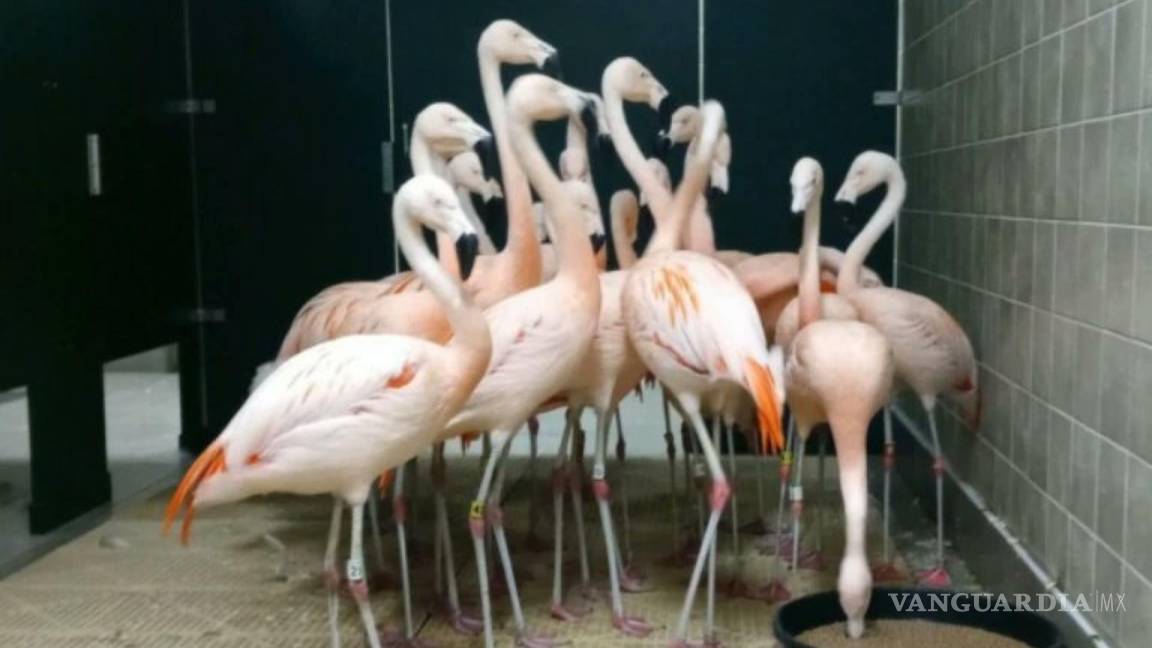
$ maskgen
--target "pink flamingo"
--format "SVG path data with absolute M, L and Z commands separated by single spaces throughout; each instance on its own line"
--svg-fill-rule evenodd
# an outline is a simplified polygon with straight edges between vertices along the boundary
M 746 390 L 756 401 L 763 449 L 775 450 L 784 446 L 778 414 L 783 395 L 777 384 L 767 346 L 752 302 L 732 271 L 711 257 L 688 251 L 676 250 L 686 220 L 706 181 L 712 152 L 723 127 L 723 109 L 713 101 L 703 106 L 704 122 L 696 154 L 689 157 L 689 165 L 668 212 L 670 226 L 657 232 L 643 258 L 631 269 L 624 291 L 623 306 L 629 337 L 645 364 L 674 395 L 692 425 L 712 478 L 711 511 L 675 633 L 674 645 L 685 646 L 689 616 L 705 563 L 709 566 L 705 641 L 714 643 L 715 540 L 718 522 L 731 490 L 700 413 L 705 404 L 714 412 L 725 412 L 734 395 Z M 641 66 L 626 59 L 614 62 L 605 73 L 638 74 L 642 80 L 649 73 Z M 617 144 L 622 160 L 637 157 Z M 611 116 L 614 102 L 609 101 L 608 82 L 603 93 Z
M 847 633 L 852 638 L 859 638 L 864 630 L 864 615 L 868 606 L 872 581 L 866 558 L 867 474 L 866 438 L 869 422 L 888 400 L 893 380 L 893 358 L 887 339 L 872 326 L 853 320 L 822 320 L 817 249 L 820 223 L 820 200 L 823 190 L 823 171 L 815 160 L 804 157 L 796 163 L 791 178 L 794 212 L 805 212 L 803 242 L 800 253 L 801 273 L 799 304 L 800 329 L 792 341 L 785 370 L 788 401 L 801 441 L 806 439 L 815 425 L 826 422 L 830 425 L 835 446 L 845 513 L 845 554 L 840 566 L 838 585 L 841 605 L 847 617 Z M 792 547 L 792 571 L 797 569 L 803 495 L 802 478 L 803 461 L 799 459 L 791 492 L 795 537 Z
M 483 221 L 477 213 L 472 203 L 471 194 L 476 194 L 486 203 L 495 198 L 503 198 L 503 193 L 496 178 L 486 178 L 480 156 L 475 151 L 467 151 L 452 158 L 448 164 L 448 174 L 456 190 L 462 206 L 479 235 L 480 254 L 496 254 L 496 248 L 484 225 Z
M 505 101 L 501 76 L 501 65 L 535 65 L 541 68 L 556 58 L 556 49 L 514 21 L 501 19 L 490 24 L 480 36 L 477 51 L 482 90 L 499 157 L 508 222 L 508 236 L 504 249 L 497 254 L 480 257 L 466 289 L 479 306 L 487 307 L 507 297 L 539 284 L 541 280 L 539 246 L 535 233 L 530 189 L 508 142 L 505 118 Z M 419 288 L 401 273 L 387 282 L 394 292 L 412 291 Z M 439 246 L 441 261 L 453 267 L 451 246 Z
M 493 337 L 493 355 L 487 372 L 463 409 L 448 424 L 439 440 L 487 430 L 498 444 L 487 463 L 469 517 L 478 570 L 486 648 L 494 646 L 485 542 L 486 523 L 491 524 L 511 601 L 519 646 L 552 646 L 550 639 L 528 635 L 518 594 L 499 503 L 503 471 L 501 467 L 515 433 L 543 402 L 562 391 L 590 350 L 600 309 L 599 276 L 578 209 L 568 187 L 553 174 L 531 132 L 535 121 L 557 119 L 579 113 L 592 102 L 588 95 L 539 74 L 518 77 L 507 94 L 507 132 L 513 148 L 547 207 L 559 257 L 558 272 L 553 280 L 505 299 L 484 311 Z M 436 498 L 443 499 L 442 488 L 436 488 Z
M 351 551 L 346 573 L 370 646 L 380 648 L 364 576 L 362 534 L 364 505 L 376 476 L 405 462 L 432 443 L 450 416 L 462 406 L 483 374 L 490 358 L 491 342 L 486 321 L 462 292 L 460 285 L 440 268 L 418 232 L 420 222 L 457 239 L 466 275 L 476 248 L 476 237 L 450 186 L 433 176 L 421 176 L 405 182 L 393 200 L 393 219 L 397 237 L 406 257 L 444 307 L 456 336 L 445 346 L 414 337 L 394 335 L 353 335 L 312 347 L 284 362 L 257 388 L 221 434 L 190 467 L 166 508 L 164 531 L 183 513 L 182 539 L 186 544 L 196 510 L 271 492 L 302 494 L 332 493 L 335 498 L 323 567 L 330 585 L 328 605 L 332 645 L 339 646 L 336 553 L 343 505 L 351 507 Z M 402 557 L 405 549 L 403 520 L 397 520 Z
M 873 326 L 887 338 L 892 348 L 898 385 L 914 392 L 927 412 L 933 443 L 937 520 L 937 567 L 919 575 L 920 583 L 944 588 L 952 583 L 944 562 L 943 517 L 943 484 L 944 460 L 940 446 L 935 417 L 935 406 L 939 396 L 947 396 L 957 403 L 970 427 L 974 429 L 979 425 L 980 407 L 977 366 L 971 344 L 960 325 L 940 306 L 928 298 L 896 288 L 861 286 L 860 269 L 868 253 L 897 216 L 906 194 L 906 181 L 898 162 L 889 155 L 869 150 L 856 157 L 835 199 L 854 204 L 857 197 L 883 184 L 887 185 L 887 193 L 879 208 L 848 249 L 842 270 L 838 278 L 837 291 L 855 306 L 861 321 Z M 892 457 L 890 423 L 886 418 L 886 462 Z
M 623 270 L 630 269 L 638 259 L 634 246 L 638 235 L 639 203 L 635 193 L 630 190 L 624 189 L 614 193 L 610 199 L 610 221 L 614 252 L 616 256 L 618 267 Z

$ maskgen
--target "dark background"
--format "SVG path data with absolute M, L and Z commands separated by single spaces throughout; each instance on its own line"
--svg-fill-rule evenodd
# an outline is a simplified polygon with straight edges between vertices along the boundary
M 49 529 L 108 498 L 101 374 L 102 362 L 163 344 L 180 343 L 184 449 L 196 451 L 215 436 L 243 401 L 255 365 L 272 357 L 294 313 L 305 299 L 332 282 L 381 276 L 392 270 L 389 200 L 382 187 L 381 143 L 389 140 L 385 0 L 102 0 L 8 0 L 0 8 L 0 298 L 0 389 L 28 385 L 33 435 L 33 530 Z M 893 149 L 892 109 L 872 107 L 872 92 L 894 86 L 896 3 L 818 0 L 802 3 L 710 2 L 706 16 L 706 95 L 724 102 L 734 146 L 731 193 L 714 211 L 718 247 L 762 251 L 796 249 L 799 223 L 787 217 L 789 168 L 799 155 L 812 155 L 824 162 L 831 192 L 855 154 L 865 148 Z M 394 1 L 392 6 L 396 136 L 429 101 L 450 100 L 486 124 L 475 57 L 476 38 L 491 19 L 510 16 L 560 49 L 566 82 L 598 92 L 602 69 L 615 56 L 632 55 L 644 62 L 683 102 L 697 99 L 697 5 L 693 0 Z M 84 137 L 90 132 L 101 135 L 104 195 L 88 196 Z M 602 197 L 628 183 L 618 164 L 592 159 Z M 843 223 L 843 210 L 827 206 L 824 241 L 843 247 L 854 231 Z M 645 107 L 632 107 L 629 120 L 642 146 L 650 143 L 657 117 Z M 170 106 L 185 99 L 212 100 L 213 112 L 188 114 Z M 562 125 L 545 128 L 544 141 L 555 157 L 561 143 Z M 872 263 L 885 276 L 891 263 L 886 239 Z

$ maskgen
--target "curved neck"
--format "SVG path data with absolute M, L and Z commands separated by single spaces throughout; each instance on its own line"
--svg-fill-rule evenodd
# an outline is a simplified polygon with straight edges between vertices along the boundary
M 845 293 L 858 289 L 861 270 L 866 258 L 880 238 L 895 220 L 904 201 L 906 190 L 906 183 L 902 172 L 898 167 L 894 167 L 889 174 L 887 182 L 888 186 L 886 196 L 867 224 L 853 241 L 846 252 L 837 283 L 837 292 Z
M 629 199 L 621 201 L 624 205 L 619 205 L 615 199 L 610 204 L 611 213 L 610 220 L 614 252 L 620 269 L 629 269 L 636 263 L 637 259 L 633 244 L 634 244 L 633 234 L 629 232 L 626 223 L 630 220 L 635 223 L 638 216 L 636 198 L 632 195 Z M 630 194 L 631 190 L 621 190 Z
M 477 213 L 472 198 L 471 192 L 466 187 L 457 187 L 456 191 L 462 207 L 469 220 L 477 232 L 480 243 L 479 250 L 481 254 L 495 254 L 495 249 L 494 244 L 490 236 L 487 231 L 484 223 Z M 450 243 L 443 234 L 438 233 L 438 245 L 444 245 L 440 242 L 442 237 L 445 242 Z
M 799 329 L 821 318 L 819 252 L 820 224 L 821 215 L 820 208 L 821 188 L 818 187 L 805 209 L 802 242 L 799 257 L 800 268 L 798 293 L 799 305 Z
M 460 282 L 448 274 L 438 263 L 424 241 L 419 223 L 415 220 L 408 205 L 402 200 L 397 200 L 393 207 L 393 222 L 398 244 L 409 265 L 425 286 L 445 308 L 445 312 L 455 334 L 449 346 L 460 346 L 470 349 L 486 348 L 490 341 L 486 322 L 479 309 L 465 299 Z
M 535 228 L 532 210 L 531 194 L 527 180 L 513 152 L 509 138 L 504 92 L 500 71 L 500 62 L 489 53 L 482 51 L 478 53 L 481 84 L 486 107 L 497 146 L 508 218 L 507 238 L 505 249 L 520 256 L 519 267 L 528 271 L 534 267 L 538 276 L 540 267 L 539 244 L 535 235 Z
M 409 152 L 410 164 L 413 175 L 434 174 L 447 180 L 447 165 L 439 156 L 434 155 L 428 142 L 419 132 L 414 132 L 411 139 Z
M 550 230 L 558 240 L 552 240 L 557 256 L 557 277 L 570 277 L 580 281 L 597 282 L 597 267 L 592 249 L 583 227 L 578 206 L 549 165 L 535 138 L 532 128 L 532 122 L 522 118 L 513 118 L 508 121 L 509 134 L 512 145 L 530 179 L 543 199 Z
M 602 98 L 605 105 L 605 115 L 609 126 L 610 136 L 619 158 L 648 201 L 654 220 L 659 224 L 666 220 L 672 197 L 671 193 L 661 184 L 644 157 L 627 124 L 622 96 L 609 82 L 603 82 L 602 87 Z
M 649 243 L 645 256 L 675 250 L 680 246 L 688 220 L 695 204 L 701 197 L 709 177 L 710 161 L 723 126 L 723 113 L 718 110 L 708 110 L 694 152 L 686 158 L 683 176 L 668 210 L 665 222 L 658 223 L 656 231 Z

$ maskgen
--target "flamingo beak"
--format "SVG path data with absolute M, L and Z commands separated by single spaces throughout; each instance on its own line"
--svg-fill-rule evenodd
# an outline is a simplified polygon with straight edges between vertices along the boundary
M 459 262 L 462 280 L 467 280 L 470 276 L 476 260 L 479 250 L 479 239 L 477 234 L 473 233 L 466 233 L 458 237 L 455 243 L 456 250 Z
M 602 249 L 606 242 L 607 238 L 605 234 L 601 233 L 594 233 L 589 236 L 591 243 L 593 252 L 598 253 Z
M 563 82 L 563 75 L 558 52 L 554 51 L 538 65 L 542 73 L 559 81 Z
M 473 149 L 480 159 L 484 177 L 492 178 L 496 177 L 496 170 L 498 166 L 498 159 L 496 154 L 495 143 L 493 136 L 489 135 L 480 139 L 473 145 Z

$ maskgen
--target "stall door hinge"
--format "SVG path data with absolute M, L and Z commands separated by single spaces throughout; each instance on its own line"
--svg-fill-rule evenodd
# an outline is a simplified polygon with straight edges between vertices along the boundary
M 885 91 L 876 91 L 873 95 L 873 104 L 876 106 L 906 106 L 915 105 L 921 103 L 923 99 L 923 93 L 918 90 L 887 90 Z

